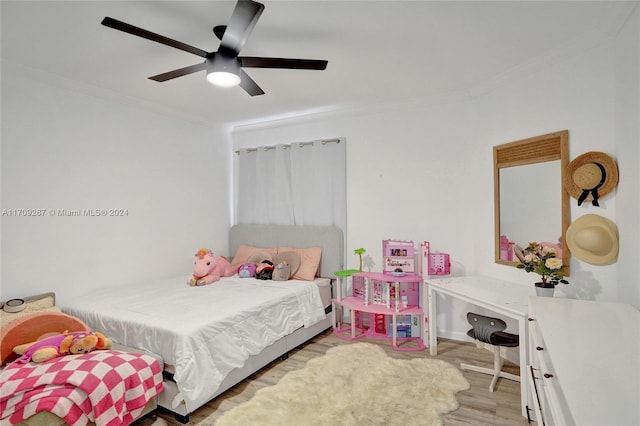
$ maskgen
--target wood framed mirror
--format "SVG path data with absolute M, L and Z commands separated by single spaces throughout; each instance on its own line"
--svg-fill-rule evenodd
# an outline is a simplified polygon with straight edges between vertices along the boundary
M 557 244 L 561 251 L 558 255 L 566 266 L 565 275 L 570 274 L 570 254 L 564 237 L 570 221 L 569 194 L 562 188 L 568 162 L 568 130 L 556 132 L 495 146 L 493 150 L 494 165 L 495 263 L 515 266 L 519 263 L 513 252 L 514 244 L 524 248 L 531 242 L 544 242 Z

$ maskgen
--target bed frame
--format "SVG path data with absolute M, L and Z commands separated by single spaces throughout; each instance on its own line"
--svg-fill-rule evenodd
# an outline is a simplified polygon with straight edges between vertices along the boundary
M 322 277 L 335 279 L 333 272 L 344 269 L 344 239 L 343 232 L 335 226 L 313 226 L 267 225 L 235 225 L 229 231 L 229 253 L 234 254 L 239 246 L 243 244 L 259 247 L 293 247 L 298 248 L 321 247 L 322 253 L 320 265 L 317 275 Z M 287 353 L 332 326 L 331 313 L 327 312 L 325 319 L 308 328 L 303 327 L 280 339 L 259 353 L 250 357 L 246 362 L 243 368 L 231 371 L 221 384 L 219 390 L 211 397 L 213 399 L 278 358 L 286 359 Z M 176 408 L 172 408 L 172 402 L 178 393 L 177 385 L 172 381 L 170 375 L 166 375 L 164 383 L 165 389 L 159 396 L 158 405 L 164 409 L 174 413 L 176 420 L 182 423 L 188 423 L 190 414 L 187 410 L 185 404 L 181 404 Z

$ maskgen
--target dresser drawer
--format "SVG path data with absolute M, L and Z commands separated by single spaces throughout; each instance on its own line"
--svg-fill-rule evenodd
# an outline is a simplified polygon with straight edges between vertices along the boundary
M 530 353 L 530 364 L 528 372 L 530 376 L 530 389 L 534 403 L 539 405 L 535 407 L 536 416 L 539 424 L 543 424 L 546 426 L 560 425 L 565 426 L 573 424 L 571 417 L 565 410 L 562 403 L 563 399 L 562 392 L 551 358 L 539 329 L 537 323 L 534 319 L 529 321 Z
M 531 297 L 529 301 L 528 346 L 529 365 L 533 367 L 536 386 L 529 396 L 529 404 L 534 406 L 535 392 L 543 397 L 542 420 L 548 425 L 640 425 L 640 370 L 637 366 L 640 359 L 640 340 L 632 337 L 640 336 L 640 312 L 631 305 L 553 297 Z

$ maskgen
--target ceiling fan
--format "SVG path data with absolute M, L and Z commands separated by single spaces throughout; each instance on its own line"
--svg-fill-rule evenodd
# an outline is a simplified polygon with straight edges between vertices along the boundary
M 299 59 L 238 56 L 264 9 L 263 4 L 250 0 L 239 0 L 234 9 L 228 25 L 221 25 L 213 28 L 214 35 L 221 41 L 218 51 L 209 52 L 106 16 L 101 23 L 105 26 L 188 52 L 204 58 L 204 62 L 149 77 L 149 79 L 159 82 L 163 82 L 200 71 L 205 70 L 209 81 L 220 86 L 230 86 L 239 85 L 251 96 L 261 95 L 265 93 L 258 85 L 242 68 L 269 68 L 315 70 L 325 70 L 328 63 L 326 60 Z

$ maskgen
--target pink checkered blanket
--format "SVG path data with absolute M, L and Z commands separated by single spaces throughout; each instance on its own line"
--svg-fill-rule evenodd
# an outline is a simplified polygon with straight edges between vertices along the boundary
M 128 353 L 110 350 L 102 350 L 80 355 L 70 355 L 53 359 L 42 363 L 10 364 L 0 374 L 0 419 L 6 419 L 12 424 L 18 423 L 41 411 L 49 411 L 61 418 L 70 425 L 81 426 L 93 421 L 97 426 L 128 425 L 142 412 L 146 404 L 163 390 L 161 367 L 157 360 L 147 355 Z

